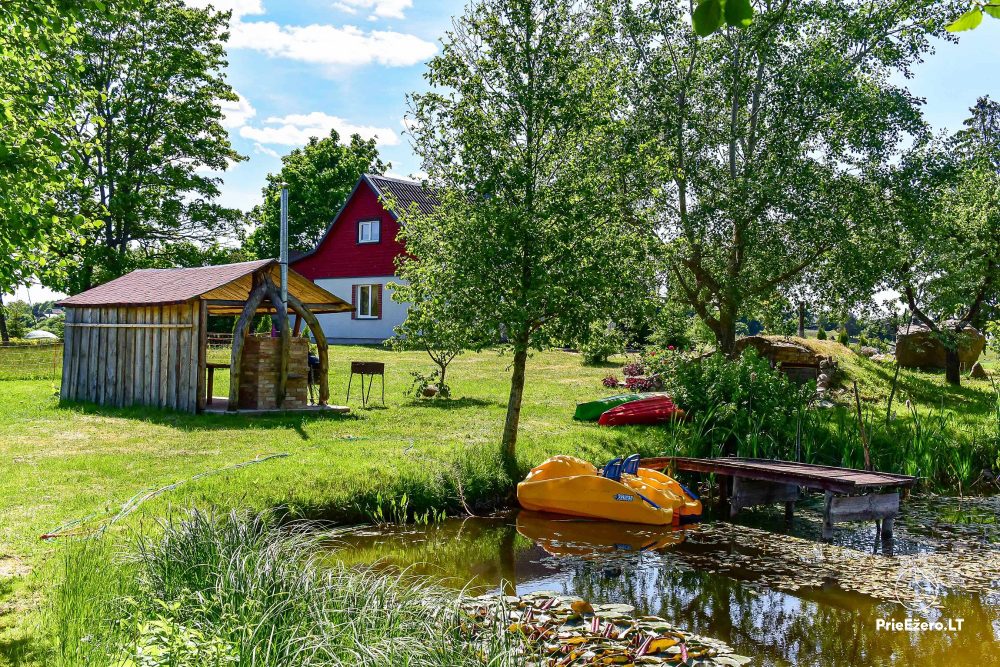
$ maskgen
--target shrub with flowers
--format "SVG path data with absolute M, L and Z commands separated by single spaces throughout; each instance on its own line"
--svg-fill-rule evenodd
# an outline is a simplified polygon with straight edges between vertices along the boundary
M 646 392 L 655 391 L 661 388 L 661 384 L 658 378 L 654 377 L 633 376 L 625 378 L 626 386 L 630 391 L 639 393 Z
M 640 376 L 645 375 L 645 367 L 640 359 L 628 363 L 623 366 L 623 372 L 626 377 Z
M 644 360 L 647 371 L 661 379 L 663 389 L 693 418 L 705 418 L 706 436 L 702 445 L 705 451 L 689 453 L 697 456 L 713 454 L 713 445 L 728 441 L 739 441 L 751 434 L 773 443 L 785 444 L 794 440 L 797 409 L 808 403 L 815 390 L 815 384 L 796 385 L 783 374 L 772 369 L 768 360 L 762 358 L 751 348 L 735 360 L 716 354 L 706 357 L 691 357 L 670 348 L 651 348 L 646 351 Z
M 616 388 L 619 384 L 619 380 L 616 376 L 612 375 L 608 375 L 603 378 L 602 383 L 604 387 L 609 388 Z

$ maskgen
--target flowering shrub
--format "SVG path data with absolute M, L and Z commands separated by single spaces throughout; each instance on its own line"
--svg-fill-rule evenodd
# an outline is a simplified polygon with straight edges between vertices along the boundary
M 660 387 L 660 381 L 654 377 L 628 377 L 625 381 L 628 389 L 633 392 L 646 392 L 658 390 Z
M 661 379 L 663 390 L 670 394 L 676 403 L 695 419 L 705 418 L 706 436 L 704 446 L 711 448 L 712 443 L 733 440 L 739 443 L 752 435 L 771 443 L 786 443 L 794 441 L 797 409 L 806 404 L 815 391 L 814 382 L 801 386 L 794 384 L 783 374 L 772 369 L 768 360 L 762 358 L 751 348 L 734 360 L 718 354 L 700 358 L 690 358 L 674 349 L 648 349 L 644 358 L 647 370 Z M 692 455 L 710 454 L 710 449 Z
M 613 375 L 608 375 L 603 378 L 602 383 L 604 387 L 611 388 L 615 388 L 618 386 L 619 382 L 618 378 Z
M 645 375 L 645 368 L 641 360 L 638 360 L 633 362 L 628 363 L 623 366 L 623 372 L 626 377 L 629 377 Z

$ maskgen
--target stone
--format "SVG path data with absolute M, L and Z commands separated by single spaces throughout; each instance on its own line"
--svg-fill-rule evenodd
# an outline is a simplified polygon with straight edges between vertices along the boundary
M 872 358 L 879 354 L 879 349 L 869 346 L 864 346 L 860 348 L 860 354 L 868 358 Z
M 909 326 L 909 333 L 906 332 L 906 327 L 901 328 L 897 335 L 895 356 L 901 366 L 909 368 L 946 368 L 946 350 L 936 335 L 924 324 L 914 323 Z M 977 362 L 985 346 L 985 336 L 972 326 L 966 326 L 959 347 L 959 359 L 961 364 L 970 367 Z M 955 327 L 953 322 L 945 322 L 942 327 Z
M 821 373 L 816 380 L 819 385 L 827 385 L 830 380 L 830 376 L 825 373 Z
M 422 391 L 422 395 L 429 398 L 437 395 L 439 391 L 438 387 L 434 385 L 427 385 Z
M 989 377 L 985 369 L 980 362 L 977 361 L 972 367 L 969 374 L 969 378 L 976 379 L 988 379 Z

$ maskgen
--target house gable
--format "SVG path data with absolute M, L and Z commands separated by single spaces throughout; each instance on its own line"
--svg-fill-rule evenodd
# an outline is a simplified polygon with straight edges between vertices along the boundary
M 312 280 L 331 278 L 392 276 L 396 274 L 395 257 L 405 252 L 405 246 L 396 239 L 400 228 L 394 216 L 380 202 L 379 195 L 366 177 L 362 177 L 345 204 L 315 249 L 291 263 L 295 271 Z M 379 220 L 379 240 L 375 242 L 361 242 L 359 238 L 359 223 Z

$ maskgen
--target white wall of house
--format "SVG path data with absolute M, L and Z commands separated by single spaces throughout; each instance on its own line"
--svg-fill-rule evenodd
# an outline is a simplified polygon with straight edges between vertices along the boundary
M 335 344 L 380 344 L 395 335 L 393 329 L 405 320 L 409 304 L 396 303 L 392 298 L 392 290 L 388 288 L 388 283 L 393 282 L 402 284 L 405 282 L 393 276 L 369 277 L 333 278 L 315 280 L 316 284 L 348 302 L 352 303 L 352 289 L 353 285 L 374 284 L 382 284 L 382 317 L 378 319 L 352 319 L 350 313 L 324 314 L 317 316 L 329 342 Z

